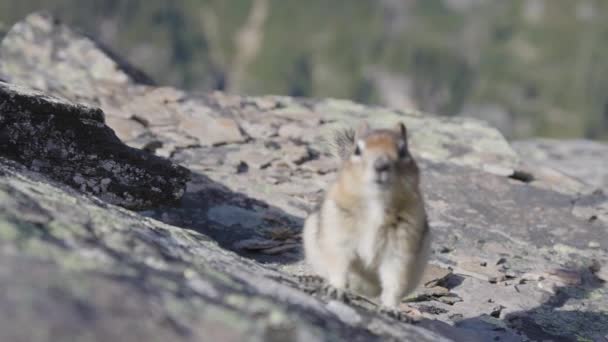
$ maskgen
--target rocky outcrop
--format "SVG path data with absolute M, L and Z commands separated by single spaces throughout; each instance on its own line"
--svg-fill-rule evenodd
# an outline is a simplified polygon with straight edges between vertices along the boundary
M 448 341 L 439 335 L 422 328 L 406 324 L 395 326 L 391 320 L 335 303 L 330 307 L 298 290 L 293 277 L 227 252 L 203 235 L 161 223 L 64 189 L 39 174 L 32 173 L 0 158 L 0 254 L 3 261 L 0 270 L 0 304 L 7 309 L 0 313 L 0 341 L 106 340 L 187 341 L 282 341 L 286 340 L 309 341 L 345 340 L 366 341 L 393 336 L 420 341 Z
M 0 55 L 2 62 L 0 66 L 0 73 L 11 76 L 6 80 L 17 84 L 24 80 L 42 90 L 52 90 L 56 93 L 64 92 L 76 96 L 88 97 L 88 94 L 99 93 L 106 84 L 115 85 L 135 83 L 152 84 L 151 80 L 141 72 L 111 52 L 94 39 L 67 27 L 46 13 L 41 13 L 28 16 L 25 20 L 14 25 L 3 39 Z
M 429 341 L 546 340 L 599 339 L 608 334 L 606 271 L 608 240 L 602 195 L 590 185 L 545 165 L 537 168 L 518 156 L 497 130 L 478 120 L 437 117 L 412 111 L 399 111 L 331 99 L 314 100 L 272 96 L 246 97 L 223 94 L 193 94 L 166 87 L 159 88 L 134 82 L 106 82 L 87 77 L 91 92 L 71 92 L 72 76 L 55 75 L 53 83 L 64 86 L 40 87 L 39 74 L 13 73 L 6 65 L 28 65 L 42 56 L 16 44 L 23 32 L 37 33 L 29 25 L 60 25 L 59 36 L 71 31 L 45 16 L 34 15 L 9 32 L 0 49 L 0 56 L 19 56 L 0 59 L 0 78 L 43 89 L 46 93 L 84 104 L 97 104 L 106 115 L 106 122 L 128 146 L 142 147 L 189 169 L 193 173 L 181 200 L 173 207 L 156 207 L 134 213 L 119 209 L 94 192 L 78 193 L 52 180 L 53 170 L 27 168 L 4 159 L 0 161 L 0 250 L 4 266 L 0 271 L 0 305 L 18 310 L 0 319 L 0 339 L 20 337 L 27 340 L 66 339 L 87 335 L 97 339 L 201 340 L 212 337 L 219 340 L 370 340 L 379 339 Z M 422 169 L 425 198 L 434 235 L 432 262 L 424 284 L 409 300 L 409 305 L 419 312 L 417 324 L 405 324 L 376 313 L 374 304 L 354 296 L 349 304 L 330 301 L 296 277 L 310 272 L 302 260 L 299 232 L 304 217 L 321 195 L 324 187 L 335 175 L 337 164 L 326 152 L 324 140 L 337 128 L 365 119 L 382 126 L 402 119 L 410 128 L 412 149 Z M 28 39 L 50 45 L 57 55 L 70 53 L 70 40 L 45 34 Z M 73 53 L 75 66 L 96 62 Z M 32 271 L 26 274 L 11 272 L 25 267 Z M 99 113 L 79 105 L 79 112 Z M 31 167 L 26 155 L 17 161 Z M 31 95 L 49 103 L 47 95 Z M 38 329 L 18 329 L 25 324 Z M 98 120 L 98 132 L 105 132 Z
M 143 209 L 176 202 L 183 195 L 188 176 L 188 170 L 148 153 L 131 148 L 123 144 L 105 123 L 102 110 L 72 104 L 64 100 L 5 83 L 0 81 L 0 155 L 18 161 L 31 169 L 48 175 L 54 179 L 70 185 L 82 191 L 95 194 L 107 202 L 133 209 Z

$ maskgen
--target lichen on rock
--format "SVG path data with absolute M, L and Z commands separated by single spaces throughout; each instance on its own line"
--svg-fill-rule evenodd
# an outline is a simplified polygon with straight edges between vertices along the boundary
M 104 116 L 101 110 L 71 103 L 67 101 L 6 83 L 0 81 L 0 155 L 17 161 L 38 172 L 48 174 L 54 179 L 70 185 L 84 192 L 94 194 L 111 203 L 134 209 L 143 209 L 162 204 L 174 203 L 181 198 L 188 178 L 188 170 L 160 158 L 124 145 L 104 122 Z

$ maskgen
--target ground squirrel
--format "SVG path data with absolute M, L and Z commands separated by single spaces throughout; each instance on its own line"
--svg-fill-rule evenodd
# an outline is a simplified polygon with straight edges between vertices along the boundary
M 421 278 L 428 260 L 431 238 L 422 197 L 419 187 L 419 168 L 408 150 L 407 131 L 404 123 L 399 123 L 395 130 L 383 129 L 371 129 L 365 122 L 356 132 L 337 135 L 336 142 L 342 163 L 337 179 L 329 188 L 318 210 L 312 213 L 306 220 L 303 235 L 305 256 L 313 271 L 326 280 L 333 295 L 343 296 L 345 289 L 370 297 L 380 296 L 381 309 L 396 310 L 401 298 L 415 289 Z

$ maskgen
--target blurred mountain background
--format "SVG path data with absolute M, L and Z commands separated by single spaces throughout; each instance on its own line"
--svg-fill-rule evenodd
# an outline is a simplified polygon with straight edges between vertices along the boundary
M 368 104 L 378 104 L 398 108 L 414 107 L 424 111 L 450 116 L 466 115 L 482 118 L 498 128 L 509 138 L 543 136 L 567 138 L 582 137 L 606 140 L 608 134 L 608 0 L 401 0 L 144 0 L 0 0 L 0 36 L 14 23 L 33 11 L 46 10 L 95 37 L 153 77 L 158 83 L 204 91 L 216 89 L 243 94 L 281 94 L 294 96 L 347 98 Z

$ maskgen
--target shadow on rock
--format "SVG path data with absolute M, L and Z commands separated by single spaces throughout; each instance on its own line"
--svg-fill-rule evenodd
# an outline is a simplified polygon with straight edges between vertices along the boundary
M 241 193 L 234 191 L 202 174 L 193 172 L 185 193 L 177 207 L 164 207 L 143 212 L 144 215 L 172 225 L 201 232 L 217 242 L 223 248 L 231 250 L 244 257 L 250 258 L 263 263 L 275 263 L 286 264 L 296 262 L 302 259 L 300 235 L 303 219 L 286 213 L 280 209 Z

